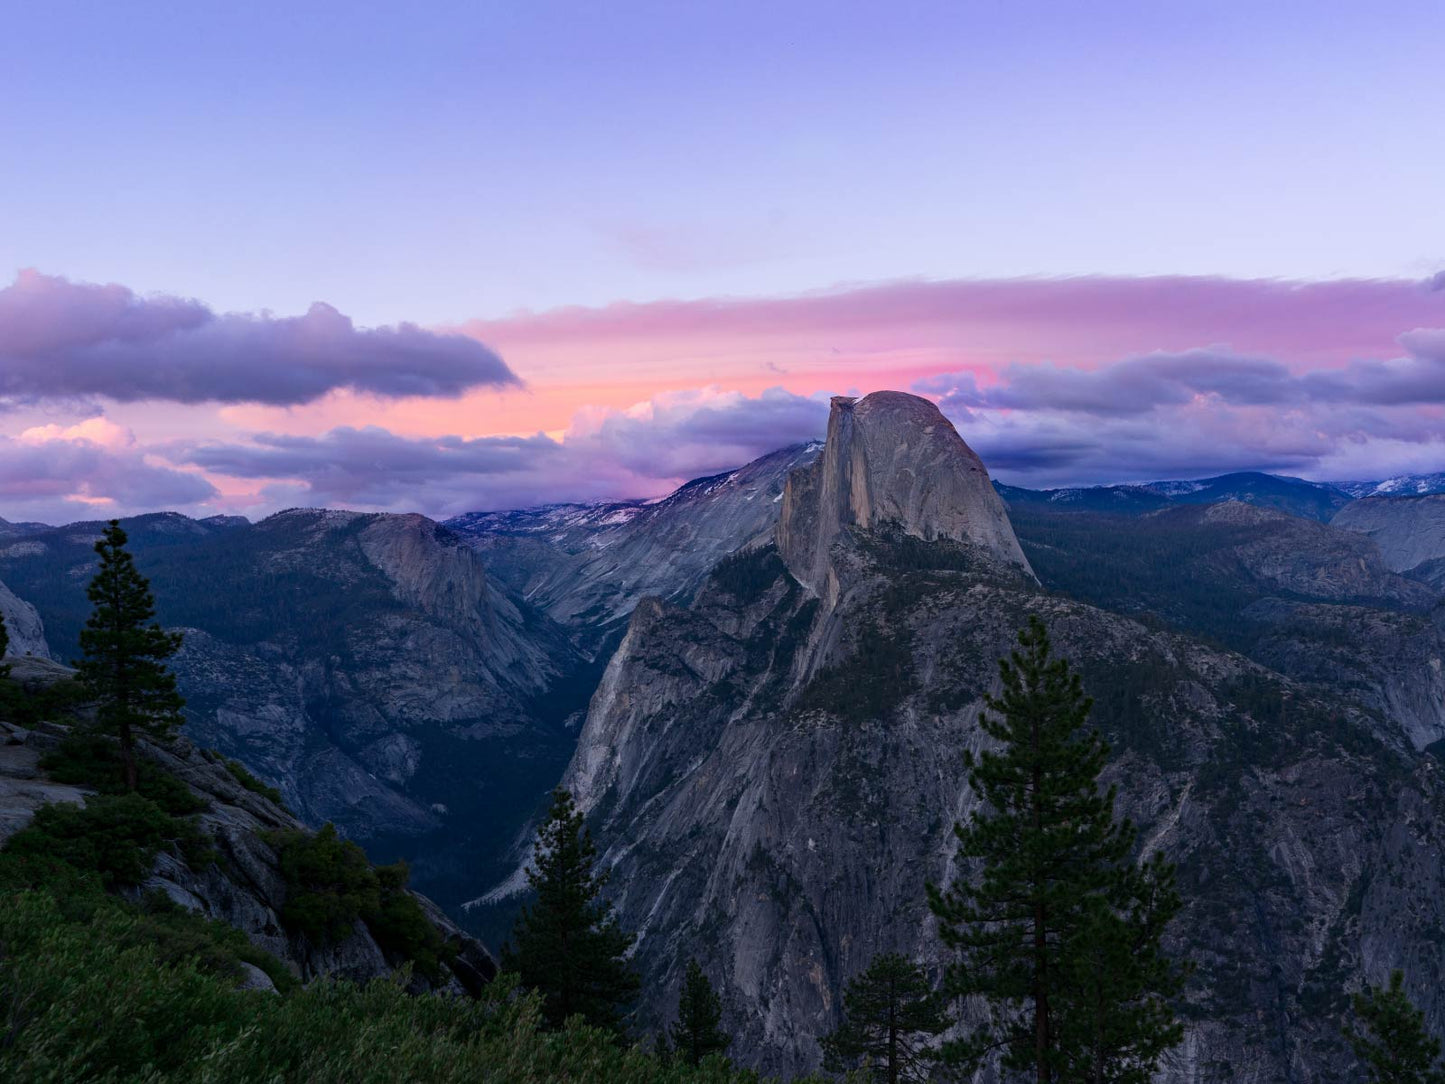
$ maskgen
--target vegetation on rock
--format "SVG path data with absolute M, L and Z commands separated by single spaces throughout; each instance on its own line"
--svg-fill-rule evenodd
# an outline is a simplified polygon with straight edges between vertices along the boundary
M 38 809 L 31 824 L 14 835 L 7 843 L 6 854 L 53 858 L 79 870 L 97 873 L 106 886 L 131 886 L 140 884 L 149 873 L 156 854 L 163 848 L 174 847 L 193 866 L 201 866 L 211 859 L 211 846 L 190 821 L 174 816 L 142 794 L 93 795 L 81 807 L 70 804 L 50 804 Z
M 410 996 L 399 982 L 377 980 L 365 986 L 321 979 L 284 997 L 245 991 L 193 954 L 175 959 L 143 934 L 144 917 L 115 907 L 100 907 L 78 920 L 69 918 L 51 893 L 0 891 L 0 1004 L 5 1010 L 6 1041 L 0 1044 L 0 1077 L 46 1084 L 91 1080 L 156 1084 L 248 1084 L 260 1080 L 299 1084 L 385 1084 L 402 1079 L 447 1084 L 503 1079 L 514 1084 L 547 1084 L 560 1080 L 630 1084 L 757 1084 L 756 1074 L 734 1071 L 714 1058 L 697 1069 L 616 1045 L 612 1032 L 573 1021 L 565 1030 L 546 1031 L 540 995 L 519 995 L 510 982 L 496 982 L 477 1000 L 434 994 Z
M 284 806 L 281 793 L 277 788 L 267 785 L 250 772 L 239 761 L 232 759 L 226 759 L 224 763 L 228 771 L 237 782 L 246 789 L 267 799 L 278 806 Z
M 136 761 L 134 786 L 128 788 L 117 739 L 83 729 L 73 729 L 54 751 L 42 758 L 40 765 L 54 781 L 94 788 L 103 794 L 118 795 L 134 792 L 148 799 L 172 816 L 180 817 L 204 810 L 208 804 L 180 781 L 152 763 L 142 760 Z
M 503 959 L 503 969 L 517 973 L 523 986 L 539 992 L 545 1018 L 553 1026 L 559 1026 L 578 1015 L 589 1025 L 621 1034 L 627 1009 L 640 988 L 640 980 L 625 958 L 634 938 L 620 928 L 610 904 L 599 898 L 608 876 L 594 870 L 596 847 L 568 790 L 555 789 L 547 820 L 539 830 L 534 861 L 526 876 L 536 898 L 521 913 Z
M 721 1028 L 722 1008 L 720 999 L 696 959 L 689 959 L 678 1007 L 678 1016 L 671 1030 L 672 1049 L 675 1056 L 692 1066 L 698 1066 L 708 1057 L 725 1054 L 731 1039 Z
M 1424 1028 L 1424 1014 L 1410 1002 L 1403 988 L 1404 975 L 1397 969 L 1391 975 L 1387 988 L 1369 988 L 1353 997 L 1353 1007 L 1357 1026 L 1348 1029 L 1347 1034 L 1355 1053 L 1365 1070 L 1369 1084 L 1445 1084 L 1445 1071 L 1440 1068 L 1441 1043 Z
M 281 917 L 286 926 L 319 947 L 335 945 L 353 934 L 358 921 L 364 922 L 384 951 L 414 962 L 418 971 L 435 981 L 450 951 L 415 899 L 405 888 L 409 872 L 404 862 L 384 867 L 373 867 L 357 843 L 340 838 L 333 824 L 327 824 L 314 834 L 296 830 L 274 833 L 268 838 L 277 851 L 279 868 L 287 886 L 287 897 Z
M 986 1026 L 945 1046 L 945 1059 L 966 1069 L 977 1068 L 1002 1046 L 1005 1068 L 1027 1072 L 1038 1080 L 1147 1081 L 1160 1056 L 1183 1035 L 1167 1002 L 1179 989 L 1179 975 L 1158 947 L 1165 927 L 1181 905 L 1172 885 L 1173 870 L 1159 858 L 1138 869 L 1128 860 L 1136 835 L 1130 822 L 1114 820 L 1115 789 L 1100 792 L 1097 781 L 1109 749 L 1097 732 L 1085 729 L 1091 703 L 1066 660 L 1052 657 L 1048 631 L 1036 616 L 1019 635 L 1019 648 L 999 664 L 1003 695 L 989 698 L 981 726 L 1002 748 L 966 758 L 971 784 L 986 807 L 966 825 L 955 826 L 961 858 L 982 864 L 979 880 L 961 878 L 945 891 L 930 885 L 928 898 L 944 941 L 960 957 L 947 971 L 945 990 L 953 997 L 981 996 L 990 1011 Z
M 126 785 L 131 791 L 136 788 L 135 740 L 138 733 L 164 739 L 182 724 L 183 701 L 165 661 L 179 649 L 182 636 L 167 632 L 154 622 L 155 608 L 148 581 L 137 571 L 132 556 L 125 548 L 127 537 L 118 520 L 112 520 L 95 546 L 101 566 L 87 591 L 94 608 L 79 638 L 84 656 L 79 665 L 80 679 L 97 704 L 99 725 L 118 738 Z
M 923 968 L 900 954 L 887 953 L 876 956 L 868 968 L 849 983 L 843 1002 L 843 1024 L 823 1039 L 825 1067 L 833 1071 L 864 1066 L 877 1084 L 921 1083 L 932 1079 L 939 1053 L 934 1041 L 951 1025 L 941 994 L 935 991 Z

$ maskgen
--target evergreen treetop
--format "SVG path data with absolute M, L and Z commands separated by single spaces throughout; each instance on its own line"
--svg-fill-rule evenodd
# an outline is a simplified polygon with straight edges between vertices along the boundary
M 1085 727 L 1092 702 L 1066 660 L 1053 657 L 1047 628 L 1033 616 L 1008 659 L 1000 660 L 1001 695 L 988 697 L 981 725 L 998 749 L 964 755 L 971 785 L 983 805 L 967 825 L 955 825 L 960 860 L 982 870 L 976 882 L 963 875 L 946 891 L 929 885 L 929 899 L 945 943 L 959 954 L 946 973 L 945 990 L 951 997 L 981 996 L 989 1011 L 988 1023 L 974 1035 L 945 1046 L 947 1061 L 975 1069 L 1001 1049 L 1004 1068 L 1032 1076 L 1042 1084 L 1054 1080 L 1131 1081 L 1136 1067 L 1149 1067 L 1179 1037 L 1165 999 L 1177 990 L 1177 973 L 1157 949 L 1164 926 L 1178 909 L 1170 867 L 1160 861 L 1141 874 L 1128 861 L 1136 836 L 1130 822 L 1114 820 L 1115 787 L 1101 791 L 1097 780 L 1110 752 L 1100 734 Z
M 1438 1066 L 1442 1043 L 1425 1030 L 1423 1013 L 1411 1003 L 1403 988 L 1403 972 L 1394 970 L 1386 988 L 1367 988 L 1353 997 L 1353 1008 L 1360 1028 L 1347 1027 L 1346 1034 L 1367 1075 L 1365 1079 L 1372 1084 L 1445 1084 L 1445 1074 Z
M 84 657 L 76 664 L 81 682 L 97 703 L 100 728 L 118 736 L 127 787 L 133 791 L 136 781 L 134 742 L 137 733 L 160 739 L 169 738 L 184 721 L 180 711 L 185 703 L 165 662 L 181 647 L 182 635 L 167 632 L 154 622 L 155 608 L 148 581 L 136 569 L 132 555 L 126 550 L 127 535 L 116 520 L 112 519 L 94 548 L 100 559 L 99 568 L 87 591 L 94 608 L 79 638 Z
M 671 1031 L 673 1053 L 688 1064 L 697 1066 L 709 1055 L 725 1053 L 731 1040 L 721 1028 L 722 1007 L 720 999 L 695 958 L 688 963 L 680 996 L 677 1019 Z
M 639 978 L 625 958 L 634 938 L 621 929 L 611 906 L 599 897 L 608 875 L 593 870 L 596 848 L 569 792 L 560 786 L 553 792 L 550 812 L 538 835 L 534 862 L 527 872 L 528 881 L 537 898 L 520 914 L 503 959 L 503 968 L 517 973 L 522 983 L 542 994 L 544 1013 L 551 1026 L 559 1026 L 570 1017 L 580 1014 L 587 1023 L 621 1033 L 625 1011 L 641 987 Z
M 1059 1079 L 1095 1084 L 1150 1084 L 1161 1056 L 1181 1041 L 1184 1032 L 1170 1004 L 1182 989 L 1187 969 L 1169 958 L 1162 949 L 1162 934 L 1183 905 L 1175 885 L 1175 867 L 1156 852 L 1147 862 L 1121 867 L 1116 888 L 1108 897 L 1094 897 L 1062 955 L 1065 966 L 1056 1001 Z
M 835 1072 L 866 1065 L 874 1081 L 884 1084 L 929 1081 L 939 1053 L 931 1042 L 950 1026 L 941 995 L 933 990 L 923 968 L 899 953 L 877 955 L 868 968 L 849 983 L 844 999 L 842 1024 L 822 1041 L 826 1068 Z

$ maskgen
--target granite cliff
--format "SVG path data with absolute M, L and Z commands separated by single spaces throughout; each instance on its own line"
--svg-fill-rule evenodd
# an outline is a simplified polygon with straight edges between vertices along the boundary
M 844 531 L 888 528 L 925 541 L 944 539 L 972 545 L 1001 561 L 1030 571 L 1009 522 L 1003 502 L 991 486 L 985 467 L 933 403 L 910 394 L 884 391 L 860 399 L 833 397 L 824 449 L 811 465 L 789 475 L 775 535 L 778 552 L 800 583 L 832 602 L 839 588 L 831 557 L 831 549 Z
M 650 595 L 677 601 L 689 600 L 717 561 L 738 549 L 769 538 L 777 518 L 788 473 L 814 460 L 821 446 L 816 443 L 786 447 L 729 472 L 690 481 L 659 502 L 632 501 L 597 505 L 560 505 L 522 511 L 468 514 L 447 521 L 480 555 L 490 574 L 566 629 L 583 650 L 606 656 L 639 598 Z
M 47 659 L 52 657 L 45 637 L 43 623 L 34 606 L 15 595 L 4 583 L 0 581 L 0 618 L 4 621 L 8 637 L 7 656 L 32 656 Z
M 893 393 L 836 403 L 827 448 L 814 465 L 790 476 L 775 541 L 721 561 L 690 605 L 644 599 L 596 691 L 567 778 L 604 848 L 624 923 L 637 931 L 650 1021 L 669 1017 L 686 960 L 696 954 L 721 982 L 727 1015 L 749 1062 L 788 1071 L 818 1064 L 818 1038 L 838 1021 L 838 991 L 880 951 L 895 950 L 942 964 L 922 886 L 955 874 L 951 824 L 974 808 L 961 757 L 984 742 L 977 715 L 996 678 L 995 663 L 1029 613 L 1042 614 L 1098 701 L 1094 718 L 1116 750 L 1107 776 L 1121 785 L 1121 810 L 1139 821 L 1143 843 L 1176 859 L 1188 903 L 1172 945 L 1199 964 L 1186 996 L 1187 1036 L 1163 1080 L 1353 1080 L 1337 1025 L 1348 988 L 1400 967 L 1435 1031 L 1445 1030 L 1445 954 L 1434 932 L 1445 918 L 1434 838 L 1445 829 L 1445 779 L 1434 757 L 1416 749 L 1433 730 L 1371 687 L 1353 697 L 1300 662 L 1297 677 L 1200 638 L 1186 624 L 1211 610 L 1176 590 L 1173 629 L 1147 611 L 1132 617 L 1050 591 L 1036 581 L 1005 516 L 980 498 L 988 476 L 936 411 Z M 1183 513 L 1212 516 L 1205 536 L 1219 542 L 1197 557 L 1247 607 L 1313 607 L 1435 627 L 1429 594 L 1389 573 L 1369 548 L 1308 522 L 1311 560 L 1283 564 L 1266 536 L 1296 530 L 1269 511 L 1226 505 Z M 1299 641 L 1273 618 L 1254 644 Z
M 1358 500 L 1342 508 L 1331 522 L 1336 527 L 1364 534 L 1374 541 L 1391 569 L 1418 577 L 1445 589 L 1445 492 L 1420 496 L 1373 496 Z

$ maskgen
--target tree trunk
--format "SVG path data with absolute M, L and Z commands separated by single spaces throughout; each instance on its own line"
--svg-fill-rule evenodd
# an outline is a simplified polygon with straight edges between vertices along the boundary
M 119 745 L 122 761 L 126 788 L 128 792 L 134 792 L 137 788 L 137 770 L 134 753 L 132 732 L 128 722 L 122 722 L 119 727 Z
M 889 988 L 890 997 L 888 1010 L 889 1014 L 888 1025 L 888 1084 L 898 1084 L 900 1071 L 899 1062 L 899 1035 L 896 1017 L 897 1011 L 897 996 L 894 982 L 890 979 Z
M 1035 1051 L 1037 1063 L 1037 1081 L 1041 1084 L 1049 1084 L 1052 1078 L 1048 1055 L 1050 1042 L 1049 1027 L 1048 992 L 1046 976 L 1046 913 L 1044 904 L 1036 904 L 1034 943 L 1036 961 L 1035 980 Z
M 1035 961 L 1034 986 L 1036 1078 L 1039 1084 L 1050 1084 L 1052 1077 L 1049 1056 L 1050 1045 L 1047 961 L 1047 912 L 1043 901 L 1035 904 L 1034 925 L 1034 945 Z M 1041 778 L 1038 756 L 1040 742 L 1039 721 L 1036 717 L 1032 720 L 1031 735 L 1034 754 L 1032 773 L 1032 801 L 1036 835 L 1042 835 L 1042 804 L 1040 792 Z M 1042 892 L 1042 886 L 1035 884 L 1035 892 Z

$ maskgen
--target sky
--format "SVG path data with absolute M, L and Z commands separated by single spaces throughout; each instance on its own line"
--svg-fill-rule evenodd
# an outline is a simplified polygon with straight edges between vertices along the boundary
M 259 515 L 297 504 L 448 514 L 553 501 L 645 497 L 823 431 L 829 395 L 895 387 L 934 398 L 1002 481 L 1037 486 L 1147 480 L 1252 468 L 1336 480 L 1445 469 L 1445 165 L 1438 72 L 1445 6 L 1431 3 L 952 2 L 506 3 L 0 3 L 0 517 L 54 522 L 152 510 Z

